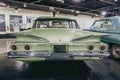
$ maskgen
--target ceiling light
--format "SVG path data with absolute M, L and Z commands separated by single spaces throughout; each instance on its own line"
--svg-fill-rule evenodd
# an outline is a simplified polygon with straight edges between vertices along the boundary
M 43 0 L 36 0 L 38 1 L 31 2 L 31 4 L 35 4 L 41 2 Z
M 55 0 L 62 3 L 64 3 L 64 0 Z
M 72 2 L 77 3 L 79 3 L 85 0 L 72 0 Z
M 54 10 L 54 7 L 49 7 L 49 10 Z
M 77 14 L 81 13 L 79 12 L 81 11 L 76 11 Z
M 119 0 L 114 0 L 116 2 Z
M 71 12 L 74 12 L 74 10 L 71 10 Z
M 100 16 L 97 14 L 95 14 L 95 16 Z
M 24 3 L 23 6 L 26 7 L 26 3 Z
M 57 11 L 56 14 L 59 14 L 61 12 Z
M 101 14 L 103 16 L 104 16 L 108 13 L 106 11 L 102 11 Z

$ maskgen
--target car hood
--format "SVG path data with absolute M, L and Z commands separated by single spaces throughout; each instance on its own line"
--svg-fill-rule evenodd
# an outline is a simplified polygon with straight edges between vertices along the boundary
M 96 36 L 96 33 L 86 31 L 73 29 L 68 29 L 54 28 L 44 28 L 42 29 L 33 29 L 26 31 L 25 31 L 18 33 L 14 33 L 15 36 L 19 36 L 20 35 L 32 37 L 35 39 L 44 39 L 44 40 L 49 42 L 52 43 L 67 43 L 72 41 L 79 40 L 83 38 L 86 38 L 92 36 Z

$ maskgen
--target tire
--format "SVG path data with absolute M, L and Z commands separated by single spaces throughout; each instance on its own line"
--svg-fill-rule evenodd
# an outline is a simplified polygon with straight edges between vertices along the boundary
M 120 58 L 120 46 L 118 45 L 113 45 L 111 48 L 111 56 L 116 59 Z

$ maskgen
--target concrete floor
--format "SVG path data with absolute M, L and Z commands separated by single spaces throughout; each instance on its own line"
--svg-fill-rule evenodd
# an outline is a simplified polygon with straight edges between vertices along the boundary
M 43 62 L 29 63 L 25 63 L 18 61 L 16 61 L 8 59 L 3 55 L 1 55 L 0 60 L 0 80 L 57 80 L 55 79 L 60 80 L 76 80 L 74 79 L 81 80 L 87 80 L 87 79 L 89 76 L 89 71 L 90 71 L 88 67 L 86 66 L 84 62 L 77 62 L 63 61 L 65 62 L 61 61 L 47 61 Z
M 12 40 L 10 39 L 3 39 L 1 40 L 0 41 L 0 54 L 0 80 L 120 80 L 120 60 L 116 61 L 110 58 L 106 58 L 100 61 L 66 61 L 47 61 L 31 63 L 27 63 L 19 61 L 16 61 L 12 59 L 6 57 L 7 47 Z

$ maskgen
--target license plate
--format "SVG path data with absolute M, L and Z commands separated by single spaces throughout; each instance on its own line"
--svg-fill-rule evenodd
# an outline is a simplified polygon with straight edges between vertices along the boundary
M 54 53 L 66 53 L 66 45 L 54 45 Z

